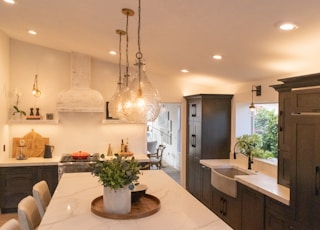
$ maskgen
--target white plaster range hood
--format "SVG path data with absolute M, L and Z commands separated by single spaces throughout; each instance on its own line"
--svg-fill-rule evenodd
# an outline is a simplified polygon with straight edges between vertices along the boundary
M 59 112 L 104 112 L 104 102 L 103 97 L 99 91 L 90 88 L 91 78 L 91 57 L 83 54 L 75 53 L 71 53 L 71 88 L 62 90 L 58 95 L 56 110 Z

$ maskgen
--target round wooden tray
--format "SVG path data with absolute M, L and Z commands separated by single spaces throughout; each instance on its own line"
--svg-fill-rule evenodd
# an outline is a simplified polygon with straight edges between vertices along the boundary
M 103 196 L 100 196 L 94 199 L 91 204 L 91 211 L 95 214 L 102 217 L 114 219 L 135 219 L 144 217 L 149 216 L 159 211 L 160 209 L 160 201 L 157 197 L 147 194 L 144 195 L 144 196 L 139 199 L 140 200 L 131 204 L 131 211 L 127 214 L 121 214 L 107 213 L 104 211 L 103 204 Z

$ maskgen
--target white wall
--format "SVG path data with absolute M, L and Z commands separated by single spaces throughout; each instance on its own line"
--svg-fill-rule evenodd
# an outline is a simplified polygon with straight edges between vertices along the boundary
M 0 64 L 5 67 L 0 69 L 1 73 L 0 81 L 9 76 L 8 66 L 10 66 L 10 87 L 6 85 L 6 92 L 9 101 L 8 110 L 12 109 L 15 99 L 13 93 L 16 88 L 22 93 L 21 107 L 28 113 L 30 107 L 34 106 L 35 101 L 31 94 L 34 75 L 38 73 L 39 88 L 43 92 L 37 103 L 42 114 L 55 111 L 55 104 L 57 95 L 62 89 L 70 87 L 70 53 L 59 51 L 14 40 L 10 40 L 10 52 L 6 35 L 0 34 L 0 45 L 2 50 Z M 6 115 L 0 115 L 1 136 L 0 141 L 5 142 L 11 141 L 12 137 L 24 135 L 33 128 L 42 135 L 50 138 L 50 143 L 56 146 L 55 154 L 59 155 L 66 152 L 82 150 L 92 152 L 100 152 L 107 151 L 107 147 L 110 142 L 116 152 L 119 147 L 121 139 L 129 138 L 129 146 L 133 152 L 144 152 L 146 148 L 146 127 L 142 125 L 100 125 L 103 114 L 93 114 L 89 113 L 81 114 L 59 114 L 55 113 L 55 117 L 60 119 L 60 124 L 56 125 L 10 125 L 9 136 L 7 134 Z M 213 93 L 234 94 L 232 105 L 232 147 L 235 142 L 236 135 L 235 128 L 239 120 L 235 121 L 235 111 L 237 103 L 247 103 L 251 101 L 251 85 L 262 85 L 262 96 L 253 98 L 255 102 L 277 102 L 278 93 L 268 86 L 272 84 L 278 84 L 276 75 L 274 79 L 238 84 L 228 82 L 218 82 L 211 76 L 194 76 L 190 74 L 183 77 L 177 75 L 166 79 L 159 75 L 148 72 L 148 77 L 159 92 L 163 102 L 181 103 L 181 160 L 182 182 L 185 178 L 186 112 L 186 105 L 182 96 L 203 93 Z M 106 101 L 111 98 L 115 90 L 118 77 L 118 65 L 92 58 L 92 88 L 100 91 Z M 0 100 L 4 100 L 2 92 Z M 6 151 L 7 156 L 11 154 Z
M 9 87 L 9 39 L 6 34 L 0 31 L 0 51 L 1 49 L 0 56 L 0 112 L 0 160 L 5 157 L 9 151 L 8 149 L 9 135 L 7 120 L 8 117 L 6 112 L 4 111 L 7 111 L 8 102 L 7 98 L 7 90 Z M 4 149 L 3 145 L 7 147 Z
M 129 150 L 138 153 L 144 153 L 146 148 L 146 125 L 108 124 L 100 124 L 105 115 L 101 113 L 55 113 L 55 106 L 58 93 L 63 89 L 70 88 L 70 53 L 63 52 L 22 42 L 15 40 L 10 40 L 10 76 L 9 101 L 10 101 L 9 110 L 12 108 L 16 98 L 13 92 L 17 89 L 22 94 L 21 101 L 21 108 L 29 114 L 31 108 L 36 104 L 40 109 L 40 112 L 44 117 L 47 112 L 53 112 L 60 122 L 58 125 L 41 125 L 37 124 L 29 125 L 10 125 L 9 148 L 12 144 L 12 137 L 21 137 L 33 129 L 41 135 L 50 138 L 50 144 L 55 145 L 54 155 L 59 155 L 80 150 L 84 151 L 106 153 L 109 144 L 111 144 L 114 152 L 119 151 L 121 140 L 128 138 L 129 142 Z M 100 91 L 106 101 L 111 98 L 115 90 L 118 77 L 118 66 L 96 59 L 92 58 L 92 65 L 91 88 L 95 89 Z M 38 74 L 38 82 L 39 88 L 42 92 L 41 96 L 36 102 L 31 93 L 33 83 L 35 74 Z M 7 155 L 12 155 L 10 151 Z

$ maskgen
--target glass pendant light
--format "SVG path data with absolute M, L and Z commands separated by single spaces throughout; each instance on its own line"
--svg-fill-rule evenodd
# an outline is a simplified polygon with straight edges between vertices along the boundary
M 32 93 L 35 98 L 39 98 L 41 96 L 41 92 L 38 87 L 38 82 L 37 77 L 39 76 L 35 75 L 33 86 Z
M 126 32 L 122 30 L 116 30 L 116 32 L 119 36 L 119 75 L 116 92 L 114 94 L 110 100 L 108 105 L 109 113 L 110 114 L 112 119 L 119 119 L 123 118 L 122 114 L 121 97 L 122 88 L 123 84 L 121 80 L 122 77 L 121 72 L 121 37 L 126 34 Z
M 123 99 L 124 101 L 123 93 L 124 95 L 127 90 L 129 77 L 130 76 L 129 71 L 128 50 L 129 37 L 128 36 L 128 20 L 129 16 L 133 16 L 134 15 L 134 11 L 130 9 L 124 8 L 123 10 L 122 8 L 122 13 L 126 15 L 126 32 L 125 32 L 121 30 L 117 30 L 116 33 L 119 34 L 119 76 L 117 88 L 115 93 L 112 97 L 109 103 L 109 111 L 111 115 L 112 118 L 115 119 L 126 120 L 124 116 L 123 109 Z M 126 35 L 126 71 L 124 76 L 124 80 L 122 82 L 121 65 L 121 37 L 122 35 Z
M 137 73 L 134 79 L 130 82 L 127 90 L 123 95 L 124 100 L 123 107 L 123 112 L 126 119 L 130 122 L 141 123 L 145 123 L 150 121 L 154 121 L 158 116 L 160 111 L 160 97 L 158 91 L 153 87 L 151 83 L 147 77 L 145 70 L 145 65 L 142 60 L 143 56 L 140 45 L 140 33 L 141 5 L 141 1 L 139 0 L 139 5 L 138 12 L 139 10 L 138 27 L 138 51 L 136 55 L 137 61 L 136 65 L 137 67 Z

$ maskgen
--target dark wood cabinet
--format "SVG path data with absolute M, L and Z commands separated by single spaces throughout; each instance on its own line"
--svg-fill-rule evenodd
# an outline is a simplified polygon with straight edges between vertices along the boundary
M 203 182 L 202 180 L 203 170 L 199 160 L 204 159 L 225 159 L 229 158 L 231 137 L 231 100 L 233 95 L 200 94 L 199 94 L 185 97 L 187 104 L 187 146 L 186 150 L 187 154 L 186 159 L 186 186 L 188 191 L 201 201 L 208 205 L 206 191 L 203 191 Z M 204 189 L 207 189 L 207 185 L 205 185 Z M 207 200 L 203 201 L 203 198 Z
M 32 189 L 33 185 L 41 180 L 46 180 L 48 184 L 51 194 L 53 194 L 58 182 L 58 168 L 57 164 L 52 166 L 39 166 L 17 167 L 0 167 L 0 182 L 1 186 L 0 191 L 0 208 L 2 213 L 11 212 L 16 212 L 17 206 L 21 199 L 29 195 L 32 195 Z
M 240 211 L 241 209 L 240 215 L 241 225 L 240 229 L 245 230 L 249 230 L 264 229 L 264 195 L 250 188 L 239 183 L 238 184 L 238 197 L 240 204 Z
M 319 229 L 320 223 L 320 219 L 317 214 L 320 209 L 320 127 L 320 73 L 285 79 L 279 79 L 283 84 L 271 86 L 279 92 L 279 162 L 278 166 L 279 168 L 278 181 L 285 186 L 289 179 L 290 194 L 290 208 L 288 212 L 290 215 L 288 220 L 291 224 L 287 225 L 293 229 Z M 281 226 L 281 222 L 279 218 L 276 226 Z M 275 224 L 277 219 L 270 215 L 269 219 L 273 218 Z M 283 125 L 284 122 L 288 122 L 287 124 Z M 283 108 L 283 113 L 280 112 Z M 281 130 L 282 126 L 285 129 Z
M 234 229 L 241 229 L 239 228 L 240 222 L 240 206 L 237 198 L 234 198 L 225 194 L 214 188 L 213 189 L 213 205 L 212 209 L 216 215 L 217 215 L 229 225 Z

